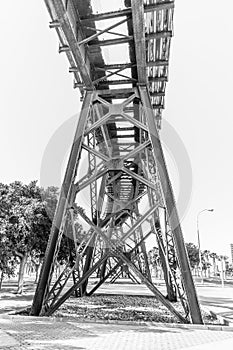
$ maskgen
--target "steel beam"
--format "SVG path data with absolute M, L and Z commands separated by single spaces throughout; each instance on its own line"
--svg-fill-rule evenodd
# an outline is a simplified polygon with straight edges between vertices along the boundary
M 84 144 L 82 146 L 83 150 L 84 149 L 90 153 L 91 153 L 101 159 L 106 162 L 111 160 L 110 158 L 101 153 L 97 151 L 93 148 L 91 148 L 88 146 Z
M 100 267 L 103 262 L 107 259 L 108 259 L 109 255 L 106 254 L 99 259 L 97 263 L 92 266 L 86 273 L 85 275 L 81 277 L 79 281 L 74 284 L 67 292 L 63 294 L 59 300 L 53 304 L 51 308 L 45 313 L 46 316 L 50 316 L 59 306 L 63 304 L 64 300 L 65 300 L 74 292 L 81 287 L 86 280 L 91 276 L 96 269 Z
M 97 42 L 89 42 L 89 46 L 93 48 L 94 47 L 109 46 L 128 43 L 134 40 L 134 37 L 132 36 L 125 36 L 127 37 L 116 38 L 112 39 L 100 40 Z M 155 39 L 165 38 L 169 37 L 169 39 L 173 35 L 171 31 L 161 31 L 159 32 L 146 34 L 145 36 L 145 40 L 147 41 Z
M 165 96 L 165 92 L 160 92 L 162 91 L 156 92 L 158 91 L 152 91 L 154 92 L 150 92 L 150 97 L 164 97 Z
M 147 63 L 147 67 L 163 67 L 168 66 L 169 62 L 166 60 L 157 60 L 153 61 L 148 61 Z
M 151 82 L 166 82 L 168 81 L 168 77 L 166 76 L 154 76 L 152 77 L 148 77 L 149 84 Z
M 73 181 L 74 175 L 78 165 L 80 151 L 87 119 L 92 102 L 93 98 L 93 91 L 87 91 L 85 97 L 82 109 L 80 115 L 75 134 L 68 163 L 60 193 L 59 199 L 54 217 L 49 240 L 45 255 L 44 262 L 41 271 L 40 277 L 35 294 L 31 310 L 31 315 L 38 316 L 41 310 L 43 301 L 47 287 L 50 284 L 54 258 L 58 245 L 59 240 L 58 240 L 61 228 L 62 223 L 68 204 L 68 200 L 71 195 L 71 188 Z
M 119 261 L 109 272 L 109 273 L 104 276 L 98 283 L 88 294 L 88 296 L 94 295 L 92 294 L 110 277 L 123 263 L 122 259 L 121 261 L 120 259 Z M 151 235 L 151 232 L 149 232 L 139 241 L 129 253 L 130 254 L 131 254 Z
M 137 64 L 135 63 L 121 63 L 123 64 L 117 63 L 119 64 L 111 64 L 105 65 L 102 67 L 96 67 L 97 69 L 104 70 L 112 70 L 123 69 L 127 69 L 131 68 Z
M 133 29 L 134 42 L 136 55 L 137 67 L 138 83 L 140 84 L 145 83 L 146 85 L 147 81 L 146 56 L 145 33 L 144 8 L 143 1 L 144 0 L 135 0 L 131 2 L 132 9 Z
M 111 19 L 124 16 L 130 16 L 132 12 L 131 8 L 127 8 L 129 9 L 126 9 L 104 13 L 96 14 L 89 15 L 84 18 L 81 18 L 82 22 L 85 22 L 90 20 L 99 21 L 109 19 Z M 174 1 L 169 1 L 165 2 L 164 0 L 164 2 L 147 5 L 144 6 L 144 12 L 146 13 L 155 11 L 159 11 L 174 8 Z
M 156 186 L 148 180 L 132 171 L 125 167 L 122 167 L 122 171 L 123 171 L 130 176 L 135 179 L 142 183 L 143 183 L 147 186 L 154 190 L 156 190 Z
M 160 301 L 182 322 L 187 324 L 187 321 L 172 305 L 163 295 L 153 284 L 153 283 L 148 280 L 136 267 L 119 249 L 115 244 L 110 241 L 103 232 L 90 221 L 85 215 L 85 214 L 80 212 L 80 214 L 93 229 L 97 233 L 101 236 L 111 249 L 111 253 L 119 257 L 123 262 L 127 264 L 128 266 L 139 278 L 152 292 L 157 298 Z M 65 302 L 76 289 L 78 289 L 83 281 L 81 282 L 82 279 L 86 280 L 93 272 L 94 266 L 96 269 L 96 264 L 89 270 L 83 278 L 78 282 L 71 287 L 53 306 L 48 312 L 48 315 L 50 315 L 57 310 L 59 306 Z M 101 258 L 101 265 L 109 255 L 107 255 L 106 253 L 104 261 Z
M 102 66 L 95 66 L 96 70 L 106 70 L 104 71 L 110 70 L 125 69 L 130 69 L 137 65 L 136 64 L 136 63 L 122 63 L 117 64 L 111 64 L 105 65 L 101 67 Z M 150 61 L 146 63 L 147 67 L 161 67 L 168 66 L 168 61 L 166 60 L 156 60 L 154 61 Z M 104 91 L 107 93 L 108 90 Z
M 116 23 L 115 23 L 108 27 L 104 29 L 99 31 L 95 34 L 91 35 L 91 36 L 84 39 L 77 44 L 81 45 L 86 44 L 95 39 L 101 35 L 118 26 L 126 22 L 127 20 L 128 19 L 124 19 L 120 21 Z
M 79 69 L 79 71 L 85 86 L 88 88 L 92 89 L 93 85 L 92 80 L 90 74 L 90 66 L 87 62 L 87 54 L 83 55 L 83 54 L 78 44 L 77 35 L 74 31 L 68 15 L 63 1 L 61 0 L 45 0 L 46 5 L 49 10 L 49 12 L 54 14 L 54 19 L 60 23 L 60 27 L 62 30 L 66 38 L 69 47 L 76 64 Z
M 76 194 L 77 193 L 79 192 L 89 185 L 94 181 L 95 181 L 100 178 L 107 173 L 108 169 L 107 168 L 105 169 L 101 170 L 96 174 L 92 175 L 88 180 L 80 184 L 79 182 L 75 183 Z
M 203 322 L 199 304 L 192 276 L 185 246 L 175 201 L 169 177 L 163 152 L 160 139 L 156 125 L 148 89 L 146 86 L 140 86 L 139 89 L 143 107 L 145 113 L 154 154 L 157 164 L 159 164 L 158 170 L 159 172 L 162 189 L 165 196 L 165 201 L 171 227 L 173 231 L 175 244 L 184 284 L 185 289 L 190 309 L 190 315 L 193 323 L 203 324 Z

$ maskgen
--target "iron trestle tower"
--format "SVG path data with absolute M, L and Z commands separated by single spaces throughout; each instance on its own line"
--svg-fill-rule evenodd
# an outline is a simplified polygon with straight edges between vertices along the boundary
M 45 256 L 30 315 L 50 315 L 72 295 L 80 296 L 93 294 L 107 279 L 114 281 L 125 271 L 132 280 L 143 282 L 162 303 L 182 322 L 202 323 L 202 317 L 192 277 L 174 197 L 166 165 L 159 135 L 168 71 L 170 44 L 173 33 L 173 21 L 174 1 L 162 0 L 125 0 L 124 8 L 109 12 L 93 13 L 91 1 L 64 0 L 45 0 L 51 19 L 50 27 L 55 29 L 60 41 L 59 52 L 65 52 L 70 64 L 70 71 L 74 74 L 75 84 L 80 90 L 83 102 L 65 174 Z M 148 259 L 147 238 L 152 237 L 158 248 L 168 295 L 164 296 L 152 282 Z M 70 242 L 71 258 L 57 279 L 52 276 L 63 237 L 67 237 Z M 128 53 L 128 62 L 106 62 L 103 52 L 106 47 L 123 47 Z M 77 217 L 86 231 L 79 237 L 76 230 Z M 83 192 L 88 203 L 89 211 L 80 206 L 80 197 Z M 183 312 L 177 311 L 172 301 L 180 300 Z M 98 279 L 95 285 L 88 283 L 92 275 Z

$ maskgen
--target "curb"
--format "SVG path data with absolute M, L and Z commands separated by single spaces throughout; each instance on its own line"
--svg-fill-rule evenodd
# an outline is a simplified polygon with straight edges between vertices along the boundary
M 75 321 L 76 323 L 97 324 L 106 324 L 121 325 L 142 326 L 162 328 L 166 327 L 167 328 L 178 328 L 186 330 L 190 329 L 197 330 L 202 330 L 225 331 L 233 331 L 233 327 L 226 324 L 224 325 L 204 325 L 190 324 L 168 323 L 149 322 L 141 321 L 134 321 L 102 320 L 96 319 L 90 320 L 84 319 L 80 320 L 73 318 L 49 317 L 45 316 L 41 317 L 29 316 L 21 316 L 15 315 L 4 314 L 0 315 L 0 319 L 19 320 L 32 320 L 36 321 L 41 320 L 45 320 L 55 322 L 53 323 L 60 322 L 72 323 Z
M 216 317 L 219 322 L 225 326 L 227 326 L 233 328 L 233 322 L 232 322 L 226 318 L 223 318 L 225 317 L 219 315 L 212 311 L 209 307 L 203 306 L 202 307 L 202 308 L 205 312 L 205 310 L 210 313 L 213 317 Z

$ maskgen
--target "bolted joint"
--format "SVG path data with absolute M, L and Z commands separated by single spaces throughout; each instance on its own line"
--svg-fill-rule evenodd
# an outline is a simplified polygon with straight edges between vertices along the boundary
M 69 52 L 70 50 L 69 46 L 67 45 L 60 45 L 59 48 L 59 53 L 65 52 Z
M 74 73 L 79 71 L 77 67 L 70 67 L 69 69 L 69 73 Z
M 75 82 L 75 80 L 73 85 L 74 89 L 76 88 L 81 88 L 79 89 L 84 88 L 84 84 L 80 82 Z
M 50 29 L 55 28 L 61 27 L 60 26 L 60 22 L 57 20 L 55 20 L 49 23 L 49 28 L 52 28 Z

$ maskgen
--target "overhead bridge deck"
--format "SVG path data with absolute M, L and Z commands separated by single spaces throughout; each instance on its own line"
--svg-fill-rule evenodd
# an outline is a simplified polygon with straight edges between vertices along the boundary
M 56 1 L 45 1 L 51 16 L 50 27 L 55 27 L 60 39 L 59 52 L 66 52 L 70 65 L 69 71 L 74 74 L 74 87 L 78 87 L 83 95 L 85 88 L 94 87 L 102 98 L 109 102 L 120 103 L 134 93 L 133 88 L 137 86 L 138 80 L 138 73 L 136 53 L 136 41 L 133 34 L 133 18 L 131 1 L 118 2 L 123 8 L 103 13 L 94 13 L 95 1 L 64 1 L 62 5 L 56 5 Z M 145 80 L 148 84 L 154 115 L 158 128 L 161 128 L 162 110 L 164 109 L 166 85 L 168 78 L 168 68 L 170 52 L 170 44 L 173 33 L 173 23 L 174 1 L 154 1 L 146 0 L 143 5 L 145 26 L 142 33 L 138 31 L 138 40 L 143 40 L 146 52 L 146 58 L 145 69 L 141 69 Z M 127 151 L 135 149 L 141 141 L 139 129 L 123 117 L 115 116 L 108 121 L 105 130 L 105 141 L 100 130 L 96 129 L 97 144 L 101 145 L 103 151 L 107 156 L 107 150 L 103 143 L 107 141 L 107 147 L 111 149 L 113 158 L 121 157 Z M 108 203 L 102 216 L 103 221 L 112 213 L 112 207 L 116 197 L 113 191 L 118 192 L 118 201 L 128 202 L 140 194 L 145 188 L 145 184 L 140 183 L 138 191 L 136 188 L 137 181 L 129 174 L 119 174 L 117 180 L 107 185 Z M 136 165 L 135 158 L 125 161 L 124 166 L 135 173 L 143 176 L 143 170 Z M 124 112 L 130 115 L 135 115 L 138 104 L 133 101 L 129 106 L 125 107 Z M 86 66 L 85 72 L 80 69 L 80 58 L 86 61 L 81 64 Z M 120 172 L 112 171 L 107 176 L 114 176 Z M 77 44 L 80 51 L 80 57 L 77 57 Z M 72 35 L 78 36 L 74 43 Z M 121 214 L 125 219 L 125 209 Z M 63 23 L 57 20 L 62 17 Z M 137 14 L 138 21 L 141 14 Z M 71 35 L 70 29 L 74 29 Z M 67 17 L 63 17 L 65 12 Z M 104 51 L 105 47 L 109 51 Z M 108 55 L 110 50 L 112 54 Z

